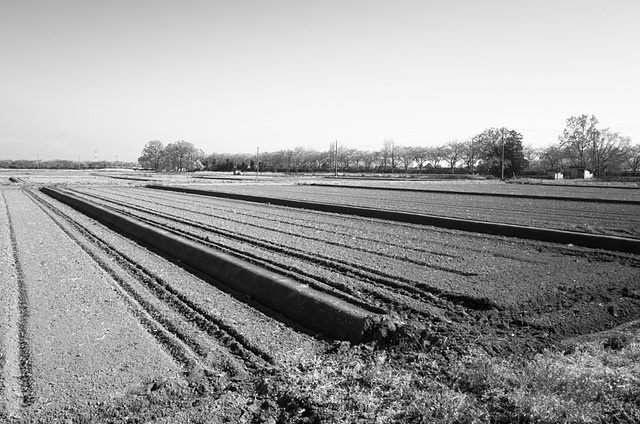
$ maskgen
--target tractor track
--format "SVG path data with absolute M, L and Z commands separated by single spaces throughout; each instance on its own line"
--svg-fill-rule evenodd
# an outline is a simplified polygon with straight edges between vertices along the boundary
M 244 368 L 249 369 L 259 368 L 274 362 L 268 354 L 252 346 L 234 329 L 200 308 L 187 298 L 171 288 L 170 284 L 161 277 L 146 269 L 133 259 L 66 213 L 49 199 L 29 191 L 28 195 L 44 212 L 108 274 L 112 277 L 119 290 L 119 293 L 143 326 L 186 371 L 198 366 L 211 371 L 216 368 L 211 360 L 223 363 L 222 368 L 234 375 Z M 211 352 L 216 352 L 212 359 Z
M 20 409 L 32 405 L 35 400 L 34 396 L 32 376 L 32 364 L 28 330 L 28 294 L 23 271 L 18 253 L 18 246 L 14 226 L 6 197 L 3 192 L 2 197 L 8 229 L 10 245 L 10 266 L 15 274 L 15 287 L 5 287 L 3 294 L 7 315 L 7 332 L 2 344 L 4 348 L 3 357 L 0 362 L 2 366 L 2 386 L 6 401 L 4 410 L 8 417 L 20 416 Z M 10 276 L 4 276 L 7 280 L 11 280 Z

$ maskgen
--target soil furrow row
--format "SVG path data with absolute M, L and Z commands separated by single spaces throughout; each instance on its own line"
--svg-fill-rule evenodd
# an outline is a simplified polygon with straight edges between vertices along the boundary
M 384 312 L 358 299 L 358 293 L 349 287 L 336 281 L 311 272 L 307 272 L 303 269 L 297 269 L 291 272 L 291 267 L 284 265 L 282 261 L 273 260 L 260 254 L 261 250 L 256 253 L 248 251 L 246 244 L 236 247 L 231 246 L 225 238 L 221 236 L 222 241 L 216 241 L 214 237 L 204 236 L 171 225 L 172 223 L 182 221 L 188 227 L 203 227 L 199 224 L 188 222 L 178 217 L 169 218 L 166 214 L 153 212 L 143 208 L 139 208 L 109 199 L 102 199 L 118 205 L 122 208 L 116 208 L 103 204 L 102 205 L 170 232 L 198 242 L 239 258 L 261 266 L 269 270 L 285 275 L 325 293 L 335 296 L 376 313 Z M 97 197 L 87 193 L 74 191 L 75 194 L 88 196 L 91 200 Z M 143 215 L 132 213 L 129 209 L 134 209 L 144 214 L 155 218 L 150 218 Z M 163 223 L 158 221 L 158 219 L 166 221 Z M 252 239 L 247 237 L 251 243 Z
M 232 355 L 247 366 L 253 368 L 260 362 L 255 355 L 271 362 L 270 356 L 248 345 L 240 338 L 232 336 L 219 325 L 220 323 L 208 314 L 193 307 L 187 299 L 181 299 L 169 290 L 166 282 L 141 266 L 125 254 L 119 251 L 56 208 L 55 213 L 61 216 L 87 239 L 100 249 L 108 257 L 114 258 L 120 268 L 125 270 L 132 278 L 124 277 L 104 261 L 101 256 L 87 246 L 82 246 L 119 284 L 136 303 L 141 306 L 152 319 L 189 348 L 203 362 L 213 350 L 208 338 L 202 336 L 202 332 L 212 337 Z M 182 354 L 178 352 L 180 361 L 188 368 L 193 368 L 193 355 Z M 223 356 L 222 360 L 228 363 L 227 369 L 236 368 Z M 158 329 L 154 328 L 152 334 L 157 335 Z M 83 244 L 77 237 L 73 236 L 79 244 Z M 194 331 L 194 324 L 201 332 Z M 168 350 L 174 350 L 175 346 L 171 345 Z M 49 209 L 55 207 L 47 202 Z M 162 340 L 166 344 L 168 340 Z
M 381 257 L 394 262 L 406 263 L 443 272 L 460 275 L 464 277 L 477 276 L 476 272 L 463 270 L 431 263 L 419 258 L 415 258 L 406 256 L 398 257 L 390 251 L 387 253 L 379 249 L 360 247 L 356 241 L 346 246 L 340 242 L 335 242 L 326 238 L 310 235 L 304 235 L 297 231 L 274 227 L 273 222 L 270 226 L 258 224 L 254 222 L 265 218 L 253 217 L 250 223 L 235 219 L 231 216 L 214 216 L 210 213 L 200 212 L 192 208 L 181 208 L 172 203 L 171 210 L 181 210 L 182 216 L 167 212 L 166 204 L 158 214 L 169 216 L 174 220 L 206 230 L 214 233 L 250 244 L 259 245 L 268 249 L 279 251 L 305 260 L 323 266 L 333 267 L 339 271 L 352 273 L 366 280 L 376 279 L 381 275 L 381 283 L 395 284 L 396 280 L 403 280 L 402 276 L 388 274 L 383 271 L 365 265 L 366 261 L 379 262 L 374 257 Z M 143 205 L 135 206 L 130 201 L 126 203 L 114 199 L 90 194 L 97 198 L 129 208 L 134 208 L 143 212 L 153 213 L 147 202 Z M 217 225 L 211 223 L 212 219 L 216 221 L 223 220 L 224 224 L 232 222 L 249 228 L 230 231 L 224 228 L 228 225 Z M 354 258 L 348 261 L 341 259 L 345 255 L 353 256 L 354 252 L 361 252 L 368 256 L 361 258 Z M 206 225 L 201 224 L 205 219 L 188 219 L 183 216 L 188 214 L 208 219 L 210 223 Z M 273 233 L 281 240 L 284 234 L 287 244 L 274 242 L 275 237 L 269 235 Z M 331 253 L 329 255 L 312 248 L 313 243 L 322 245 L 323 251 Z M 255 229 L 262 230 L 264 235 L 256 235 Z M 302 244 L 306 246 L 304 250 L 293 247 Z M 405 290 L 414 291 L 415 287 L 409 286 Z M 251 238 L 242 234 L 252 234 Z M 314 254 L 306 254 L 310 250 Z M 299 242 L 304 239 L 304 243 Z
M 441 215 L 466 219 L 480 219 L 490 222 L 498 222 L 570 230 L 579 225 L 590 229 L 591 233 L 616 235 L 627 234 L 625 230 L 632 226 L 635 239 L 640 236 L 638 205 L 619 205 L 593 204 L 593 208 L 582 207 L 578 209 L 560 201 L 534 200 L 529 205 L 518 207 L 517 202 L 493 199 L 483 199 L 481 194 L 478 195 L 480 204 L 473 204 L 468 199 L 462 198 L 463 205 L 457 204 L 453 195 L 446 195 L 447 201 L 438 206 L 436 199 L 443 196 L 415 193 L 386 193 L 375 191 L 368 195 L 353 195 L 345 196 L 343 191 L 319 187 L 261 186 L 224 187 L 220 185 L 215 191 L 230 193 L 239 193 L 300 201 L 325 202 L 342 205 L 417 213 Z M 609 216 L 619 213 L 625 219 L 612 221 Z M 523 208 L 522 215 L 516 216 L 510 212 Z M 492 213 L 487 208 L 495 208 Z M 547 213 L 550 209 L 556 211 Z
M 251 245 L 256 247 L 259 251 L 266 250 L 274 251 L 291 258 L 295 258 L 307 263 L 338 273 L 356 277 L 360 283 L 364 283 L 361 289 L 371 296 L 386 303 L 398 304 L 393 299 L 380 293 L 379 289 L 383 287 L 388 290 L 392 289 L 395 293 L 430 303 L 443 303 L 433 297 L 437 295 L 457 301 L 461 297 L 449 296 L 443 292 L 424 284 L 419 289 L 413 285 L 414 281 L 367 268 L 361 264 L 356 264 L 323 255 L 309 255 L 300 250 L 292 249 L 276 243 L 259 242 L 255 237 L 246 237 L 239 234 L 214 228 L 164 212 L 154 212 L 148 209 L 137 207 L 110 199 L 103 199 L 125 208 L 119 211 L 149 223 L 196 240 L 200 243 L 207 245 L 211 245 L 240 257 L 249 258 L 255 263 L 268 264 L 270 269 L 282 272 L 282 261 L 266 261 L 263 254 L 248 254 L 246 247 L 232 249 L 227 242 L 215 242 L 208 236 L 202 236 L 187 229 L 196 228 L 206 232 L 217 234 L 225 240 L 231 239 L 239 242 L 244 246 Z M 359 295 L 347 286 L 341 285 L 337 286 L 335 280 L 323 278 L 314 273 L 305 272 L 302 267 L 298 267 L 292 276 L 302 275 L 347 292 L 351 295 Z M 146 215 L 152 215 L 153 219 L 130 212 L 130 208 L 136 210 Z M 174 223 L 182 223 L 186 228 L 175 227 Z M 370 304 L 360 302 L 365 307 L 370 309 Z M 468 305 L 473 305 L 473 302 L 464 301 Z M 424 312 L 421 308 L 416 312 Z M 353 302 L 354 298 L 347 299 Z M 373 288 L 367 288 L 370 284 Z M 157 220 L 166 221 L 162 223 Z
M 272 229 L 277 228 L 284 234 L 293 235 L 307 239 L 317 238 L 313 233 L 322 233 L 328 235 L 348 235 L 350 228 L 346 225 L 342 224 L 342 220 L 333 220 L 330 231 L 319 226 L 318 221 L 314 223 L 298 218 L 288 216 L 289 211 L 285 208 L 274 207 L 278 212 L 271 212 L 262 208 L 253 212 L 251 203 L 228 199 L 224 203 L 218 202 L 206 202 L 207 213 L 202 213 L 208 216 L 217 218 L 262 229 Z M 197 195 L 184 194 L 177 196 L 170 192 L 164 192 L 159 195 L 155 195 L 147 190 L 144 194 L 144 205 L 154 204 L 165 208 L 169 198 L 172 208 L 181 209 L 185 211 L 194 212 L 194 208 L 184 198 Z M 384 246 L 391 249 L 407 251 L 422 255 L 456 258 L 464 256 L 463 252 L 457 255 L 424 247 L 416 248 L 407 243 L 397 243 L 393 240 L 384 240 Z M 127 195 L 131 190 L 111 190 L 101 187 L 92 188 L 91 192 L 105 192 L 112 196 L 128 199 L 129 202 L 140 203 L 140 196 Z M 430 266 L 443 271 L 461 272 L 455 269 L 442 267 L 421 261 L 409 258 L 405 256 L 403 260 L 420 265 Z M 362 248 L 355 243 L 349 245 L 350 249 L 391 257 L 379 248 L 377 250 Z M 359 235 L 358 240 L 368 243 L 380 243 L 380 237 Z M 327 237 L 319 238 L 323 242 L 338 247 L 344 247 L 343 244 L 330 241 Z M 288 231 L 280 229 L 280 225 L 293 226 L 295 230 Z M 468 250 L 471 246 L 461 246 L 460 249 Z M 247 218 L 251 221 L 235 218 L 236 216 Z M 184 205 L 184 208 L 177 208 L 177 204 Z M 431 240 L 432 244 L 437 244 L 437 240 Z M 447 243 L 446 248 L 451 249 L 451 245 Z M 318 217 L 324 216 L 320 211 Z M 265 222 L 261 225 L 255 222 Z M 136 189 L 138 193 L 143 189 Z M 334 218 L 333 213 L 328 216 Z M 402 226 L 402 222 L 395 225 Z M 216 213 L 222 211 L 222 215 Z M 375 228 L 371 231 L 375 233 Z M 149 201 L 153 199 L 158 201 Z
M 229 222 L 237 222 L 250 225 L 257 221 L 264 222 L 273 229 L 279 229 L 283 226 L 294 227 L 298 235 L 308 238 L 318 238 L 323 235 L 319 240 L 326 241 L 332 236 L 340 236 L 352 241 L 354 219 L 341 216 L 337 219 L 334 213 L 312 212 L 313 220 L 302 218 L 300 210 L 276 206 L 267 209 L 262 205 L 239 200 L 203 197 L 199 195 L 166 191 L 158 191 L 162 194 L 155 195 L 155 190 L 122 188 L 110 189 L 106 187 L 92 187 L 88 194 L 93 196 L 95 192 L 106 193 L 117 198 L 126 198 L 131 202 L 147 204 L 148 199 L 155 199 L 154 204 L 165 208 L 169 205 L 186 205 L 187 210 L 194 211 L 193 198 L 209 211 L 210 216 L 222 219 Z M 486 254 L 486 247 L 478 248 L 472 243 L 449 240 L 444 241 L 435 235 L 428 239 L 413 235 L 413 232 L 421 233 L 425 226 L 396 222 L 390 223 L 374 219 L 359 217 L 356 222 L 369 222 L 376 225 L 369 226 L 366 233 L 358 233 L 356 242 L 349 243 L 349 248 L 379 254 L 386 251 L 399 252 L 410 252 L 422 256 L 460 260 L 469 257 L 469 251 Z M 391 224 L 395 230 L 403 229 L 402 237 L 397 237 L 404 242 L 399 244 L 394 238 L 386 237 L 385 228 Z M 450 230 L 434 227 L 429 230 L 435 233 L 449 233 Z M 357 244 L 376 246 L 362 250 Z M 249 222 L 233 218 L 237 216 L 247 217 Z M 484 237 L 481 233 L 471 237 Z M 448 267 L 444 270 L 452 269 L 455 273 L 456 268 Z M 75 188 L 75 192 L 82 192 L 80 188 Z M 391 254 L 386 253 L 385 256 L 394 258 Z M 137 197 L 129 193 L 139 193 Z M 338 243 L 338 246 L 344 247 L 344 244 Z
M 523 194 L 519 194 L 499 192 L 487 192 L 481 193 L 472 191 L 450 190 L 430 189 L 391 187 L 376 187 L 356 185 L 333 184 L 311 183 L 298 183 L 299 186 L 314 187 L 325 187 L 351 189 L 371 190 L 371 191 L 415 193 L 426 193 L 452 195 L 475 196 L 498 197 L 543 200 L 555 200 L 579 202 L 605 203 L 632 204 L 640 204 L 640 200 L 617 199 L 573 197 L 568 196 Z
M 215 243 L 208 235 L 204 236 L 191 232 L 188 228 L 197 228 L 209 233 L 215 233 L 226 239 L 234 239 L 245 245 L 252 245 L 260 249 L 276 251 L 288 257 L 296 258 L 304 262 L 322 267 L 332 271 L 354 277 L 360 282 L 359 296 L 365 296 L 370 299 L 381 300 L 390 307 L 412 310 L 413 312 L 430 316 L 439 315 L 436 308 L 451 308 L 449 302 L 460 305 L 466 308 L 482 310 L 491 309 L 497 305 L 489 299 L 450 293 L 424 283 L 417 283 L 413 280 L 397 275 L 393 275 L 358 264 L 322 255 L 309 255 L 298 249 L 292 249 L 277 243 L 259 242 L 256 237 L 247 237 L 236 233 L 215 228 L 165 212 L 154 212 L 146 208 L 134 206 L 111 199 L 101 199 L 125 208 L 123 212 L 150 223 L 194 239 L 203 244 L 214 245 L 219 249 L 230 250 L 229 243 Z M 317 274 L 304 272 L 301 266 L 294 272 L 336 287 L 335 281 L 319 277 Z M 233 249 L 234 254 L 247 257 L 246 248 Z M 253 261 L 264 263 L 263 254 L 250 255 Z M 128 209 L 133 209 L 156 218 L 149 219 L 138 214 L 132 214 Z M 282 272 L 281 261 L 270 261 L 269 264 L 277 266 L 276 271 Z M 180 228 L 175 226 L 176 221 L 187 226 Z M 349 293 L 359 295 L 346 287 L 342 286 L 342 290 L 348 289 Z M 432 307 L 416 306 L 415 300 L 418 304 L 429 305 Z M 393 291 L 393 296 L 385 294 Z M 410 299 L 402 301 L 402 297 Z M 161 224 L 158 220 L 165 221 Z

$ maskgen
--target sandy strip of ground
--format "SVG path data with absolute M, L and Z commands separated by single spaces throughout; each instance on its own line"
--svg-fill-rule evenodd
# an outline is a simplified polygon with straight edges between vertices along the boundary
M 0 291 L 2 300 L 0 304 L 0 394 L 0 418 L 3 414 L 9 417 L 15 417 L 19 415 L 20 408 L 22 401 L 22 394 L 20 386 L 19 331 L 19 323 L 20 315 L 19 308 L 18 273 L 15 265 L 15 253 L 12 242 L 11 230 L 4 193 L 0 197 Z
M 182 370 L 135 318 L 114 287 L 110 278 L 23 193 L 17 190 L 4 190 L 4 196 L 15 236 L 18 265 L 23 273 L 28 304 L 27 315 L 28 319 L 27 332 L 30 348 L 33 409 L 80 404 L 86 405 L 126 395 L 128 389 L 155 378 L 178 379 Z

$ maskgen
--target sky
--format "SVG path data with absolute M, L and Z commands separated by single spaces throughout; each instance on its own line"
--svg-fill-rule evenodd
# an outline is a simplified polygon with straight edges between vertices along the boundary
M 385 139 L 393 139 L 396 146 L 429 146 L 468 139 L 490 127 L 506 127 L 523 133 L 523 143 L 541 148 L 557 141 L 568 117 L 595 114 L 602 128 L 610 128 L 640 143 L 640 24 L 640 3 L 636 0 L 387 0 L 233 0 L 225 1 L 103 0 L 0 0 L 0 159 L 51 159 L 136 161 L 148 140 L 159 140 L 166 144 L 184 139 L 207 153 L 268 152 L 299 147 L 327 150 L 331 143 L 362 150 L 380 150 Z

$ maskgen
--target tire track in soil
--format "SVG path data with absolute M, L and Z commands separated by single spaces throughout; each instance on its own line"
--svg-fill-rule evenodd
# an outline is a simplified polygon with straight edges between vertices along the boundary
M 256 369 L 273 360 L 268 355 L 249 345 L 237 334 L 204 311 L 200 310 L 186 299 L 181 299 L 168 289 L 169 285 L 160 278 L 156 276 L 82 226 L 58 208 L 31 192 L 26 192 L 32 199 L 56 224 L 66 234 L 102 268 L 114 281 L 117 286 L 119 294 L 142 325 L 188 373 L 199 367 L 211 373 L 217 372 L 209 364 L 212 352 L 218 350 L 215 359 L 223 363 L 223 368 L 231 377 L 244 372 L 243 368 Z M 214 342 L 207 340 L 206 335 L 211 337 L 217 346 L 211 346 Z
M 19 417 L 21 408 L 30 406 L 35 400 L 33 391 L 31 354 L 27 330 L 28 312 L 28 297 L 24 275 L 18 254 L 17 243 L 14 226 L 6 197 L 3 192 L 2 197 L 4 213 L 8 226 L 8 239 L 10 247 L 9 266 L 15 276 L 15 285 L 3 288 L 3 300 L 7 315 L 7 332 L 3 341 L 2 380 L 3 391 L 5 400 L 5 412 L 8 417 Z M 5 276 L 8 281 L 14 280 Z

